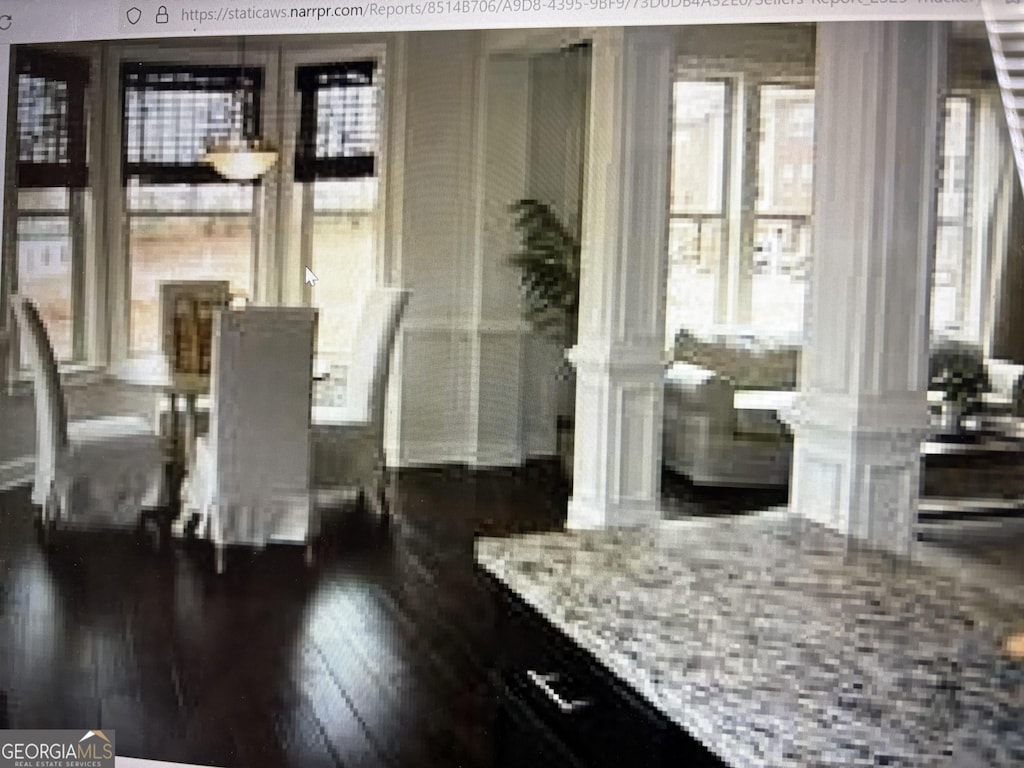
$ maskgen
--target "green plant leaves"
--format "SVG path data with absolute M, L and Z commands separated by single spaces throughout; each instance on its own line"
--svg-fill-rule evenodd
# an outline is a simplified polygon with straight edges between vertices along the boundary
M 513 204 L 510 209 L 515 218 L 514 225 L 521 237 L 521 249 L 509 257 L 509 262 L 520 270 L 520 284 L 524 295 L 526 316 L 534 328 L 567 347 L 575 343 L 579 302 L 580 244 L 548 205 L 532 199 L 524 199 Z
M 932 350 L 929 360 L 929 389 L 942 391 L 946 401 L 970 405 L 979 399 L 983 393 L 990 390 L 990 384 L 984 362 L 984 354 L 980 347 L 965 342 L 949 340 L 940 343 Z

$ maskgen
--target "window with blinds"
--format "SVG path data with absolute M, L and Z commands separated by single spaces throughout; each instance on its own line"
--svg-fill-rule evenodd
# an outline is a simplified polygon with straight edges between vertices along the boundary
M 372 177 L 377 173 L 376 160 L 379 144 L 378 100 L 379 96 L 375 61 L 360 61 L 325 65 L 299 67 L 296 71 L 296 87 L 301 99 L 299 132 L 295 158 L 295 180 L 299 182 L 333 179 L 350 179 Z
M 79 57 L 63 56 L 30 49 L 19 49 L 15 58 L 17 81 L 17 185 L 21 188 L 80 188 L 88 185 L 85 102 L 89 73 L 89 61 Z
M 259 127 L 263 74 L 261 69 L 232 67 L 123 64 L 121 72 L 123 113 L 122 168 L 125 183 L 133 179 L 142 184 L 193 184 L 226 182 L 202 160 L 210 143 L 234 137 L 257 135 Z

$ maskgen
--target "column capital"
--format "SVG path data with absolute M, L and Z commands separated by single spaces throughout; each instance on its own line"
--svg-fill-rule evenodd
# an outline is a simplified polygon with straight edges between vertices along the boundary
M 930 432 L 926 393 L 921 392 L 863 395 L 801 392 L 790 407 L 779 414 L 796 434 L 815 433 L 857 434 L 866 437 L 874 436 L 893 437 L 900 435 L 915 436 L 918 442 Z

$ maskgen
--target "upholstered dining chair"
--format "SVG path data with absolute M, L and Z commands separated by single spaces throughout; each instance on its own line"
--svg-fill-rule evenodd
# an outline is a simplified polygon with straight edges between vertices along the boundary
M 65 399 L 52 347 L 44 324 L 34 303 L 26 296 L 12 295 L 11 304 L 21 340 L 32 370 L 36 418 L 36 461 L 31 499 L 38 512 L 36 521 L 44 544 L 49 544 L 56 528 L 138 528 L 148 514 L 166 509 L 167 479 L 163 445 L 146 418 L 130 416 L 112 416 L 68 423 Z
M 355 347 L 348 368 L 344 406 L 314 408 L 314 475 L 319 490 L 345 489 L 354 492 L 361 503 L 367 503 L 382 521 L 386 520 L 390 505 L 385 462 L 384 439 L 386 401 L 391 359 L 399 327 L 410 298 L 409 290 L 392 287 L 379 287 L 367 293 L 354 339 Z
M 310 429 L 313 357 L 316 327 L 316 310 L 308 308 L 253 307 L 219 310 L 214 316 L 210 390 L 211 404 L 209 433 L 197 440 L 182 490 L 182 520 L 194 524 L 196 533 L 214 544 L 217 573 L 225 571 L 225 549 L 233 545 L 260 549 L 271 543 L 305 544 L 308 563 L 312 561 L 312 543 L 319 530 L 310 490 Z M 174 532 L 179 535 L 185 532 L 181 525 Z

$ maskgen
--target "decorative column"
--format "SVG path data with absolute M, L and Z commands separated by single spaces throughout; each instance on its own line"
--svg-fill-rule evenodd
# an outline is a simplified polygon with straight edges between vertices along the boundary
M 667 27 L 600 29 L 594 34 L 588 143 L 585 167 L 582 239 L 581 301 L 578 344 L 569 355 L 577 371 L 573 498 L 569 502 L 568 525 L 573 528 L 630 525 L 657 519 L 659 512 L 663 387 L 664 294 L 666 277 L 672 78 L 675 55 L 675 31 Z
M 800 396 L 789 418 L 796 438 L 790 505 L 795 512 L 844 533 L 893 551 L 908 552 L 914 539 L 920 472 L 920 444 L 927 428 L 926 379 L 929 338 L 929 296 L 934 244 L 942 92 L 945 84 L 947 31 L 946 23 L 894 22 L 843 23 L 818 24 L 815 124 L 814 259 L 809 296 Z

